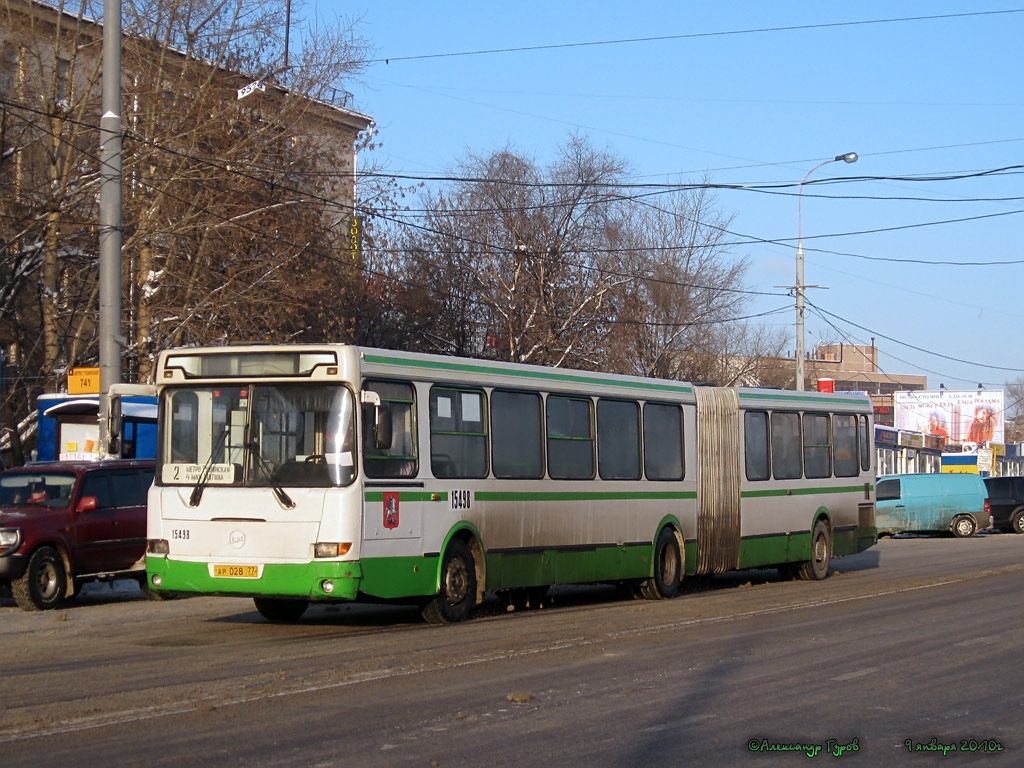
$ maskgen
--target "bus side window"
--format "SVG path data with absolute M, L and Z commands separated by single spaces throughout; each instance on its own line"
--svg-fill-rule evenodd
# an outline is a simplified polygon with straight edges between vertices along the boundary
M 795 412 L 782 412 L 776 411 L 771 414 L 771 450 L 773 475 L 775 479 L 798 479 L 802 477 L 801 456 L 802 442 L 800 424 L 800 414 Z
M 430 391 L 430 435 L 431 471 L 437 478 L 481 478 L 487 475 L 486 397 L 483 391 L 435 386 Z
M 391 414 L 392 436 L 390 448 L 380 449 L 375 446 L 373 426 L 374 422 L 374 406 L 364 403 L 363 414 L 363 463 L 366 476 L 376 478 L 415 477 L 418 471 L 418 456 L 416 434 L 416 406 L 414 389 L 411 384 L 402 382 L 366 381 L 363 387 L 380 395 L 381 406 L 389 409 Z
M 678 405 L 648 402 L 643 405 L 643 440 L 645 473 L 648 480 L 682 480 L 684 476 L 683 425 L 682 409 Z
M 834 440 L 834 474 L 838 477 L 854 477 L 859 474 L 858 449 L 857 416 L 850 414 L 835 414 L 833 418 Z
M 547 399 L 547 442 L 548 474 L 555 479 L 592 479 L 594 475 L 594 425 L 591 400 L 587 398 L 549 395 Z
M 808 413 L 803 415 L 803 434 L 804 438 L 803 447 L 805 476 L 809 478 L 826 478 L 832 475 L 832 450 L 829 417 L 827 414 L 818 414 Z
M 871 469 L 871 457 L 873 449 L 873 441 L 867 416 L 860 416 L 859 425 L 859 440 L 861 456 L 861 467 L 863 471 L 867 471 Z
M 492 437 L 491 446 L 494 476 L 501 478 L 538 479 L 543 477 L 543 433 L 540 395 L 532 392 L 500 391 L 495 389 L 491 396 L 491 427 Z
M 634 401 L 622 401 L 600 398 L 597 407 L 598 465 L 600 478 L 615 480 L 639 480 L 641 475 L 640 415 L 639 404 Z
M 744 445 L 746 476 L 748 480 L 766 480 L 770 478 L 768 413 L 764 411 L 747 411 L 744 415 Z

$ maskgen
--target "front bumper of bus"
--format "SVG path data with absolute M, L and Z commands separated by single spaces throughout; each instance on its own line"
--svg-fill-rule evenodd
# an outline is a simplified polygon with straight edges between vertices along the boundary
M 181 593 L 199 593 L 212 595 L 299 598 L 315 601 L 355 600 L 362 580 L 361 562 L 317 561 L 295 564 L 267 564 L 262 566 L 258 576 L 214 576 L 214 565 L 206 562 L 191 562 L 162 557 L 147 556 L 146 561 L 147 578 L 151 587 L 158 592 Z

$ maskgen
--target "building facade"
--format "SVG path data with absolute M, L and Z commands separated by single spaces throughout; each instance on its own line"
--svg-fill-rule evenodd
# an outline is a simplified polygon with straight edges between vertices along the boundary
M 834 391 L 862 391 L 871 395 L 875 410 L 875 423 L 888 426 L 894 426 L 893 394 L 898 391 L 917 391 L 927 389 L 927 376 L 889 373 L 879 370 L 877 347 L 864 345 L 830 344 L 817 347 L 806 364 L 808 381 L 814 386 L 820 382 L 832 387 Z

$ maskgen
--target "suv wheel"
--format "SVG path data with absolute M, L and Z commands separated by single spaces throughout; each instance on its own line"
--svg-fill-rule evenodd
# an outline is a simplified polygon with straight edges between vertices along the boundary
M 1011 519 L 1012 530 L 1019 534 L 1024 534 L 1024 509 L 1018 509 L 1013 515 Z
M 46 610 L 54 608 L 60 601 L 66 591 L 67 579 L 62 558 L 57 551 L 50 547 L 41 547 L 32 554 L 25 572 L 22 577 L 11 581 L 11 590 L 16 603 L 22 609 L 28 611 Z

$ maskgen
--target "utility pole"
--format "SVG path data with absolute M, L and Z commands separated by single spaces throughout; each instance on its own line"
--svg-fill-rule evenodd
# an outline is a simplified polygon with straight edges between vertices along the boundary
M 99 246 L 99 352 L 100 374 L 99 421 L 100 455 L 109 455 L 121 435 L 110 435 L 110 386 L 122 381 L 121 353 L 124 340 L 121 334 L 122 162 L 121 80 L 121 0 L 104 0 L 103 38 L 102 103 L 103 112 L 100 122 L 100 175 Z
M 796 308 L 796 355 L 795 390 L 800 391 L 804 390 L 805 380 L 805 344 L 804 339 L 805 305 L 804 262 L 804 255 L 802 233 L 802 198 L 803 188 L 814 171 L 827 164 L 840 161 L 848 163 L 853 163 L 857 161 L 858 155 L 852 151 L 824 161 L 813 167 L 805 176 L 798 189 L 798 241 L 796 255 L 796 284 L 795 288 Z

